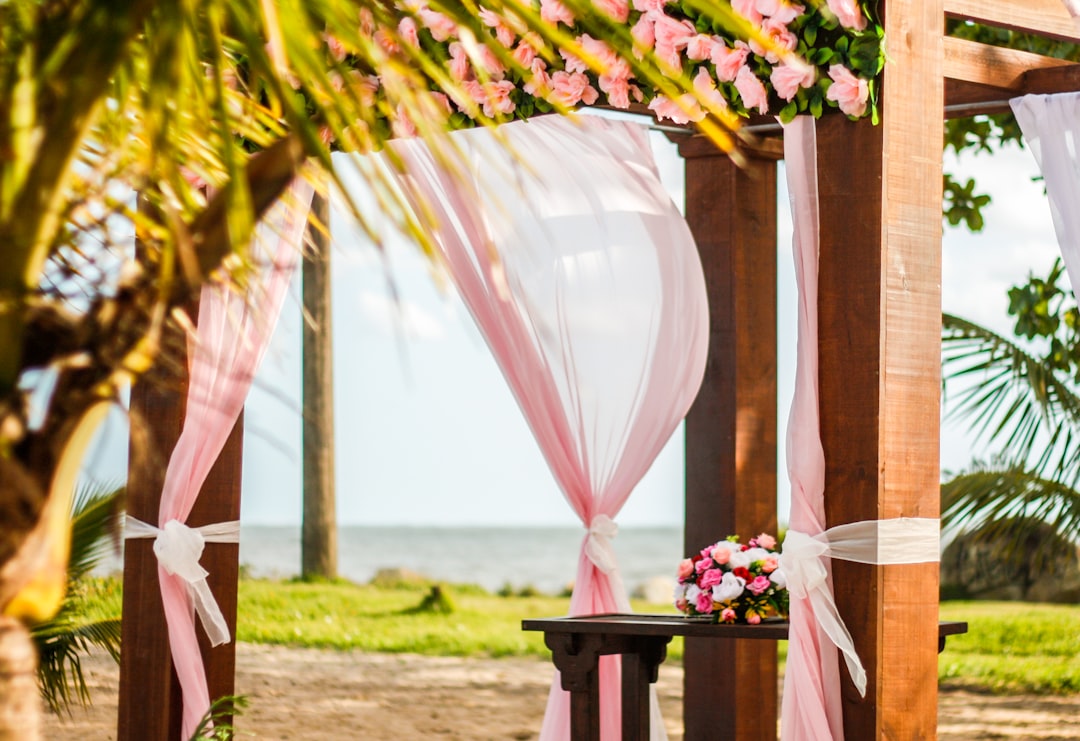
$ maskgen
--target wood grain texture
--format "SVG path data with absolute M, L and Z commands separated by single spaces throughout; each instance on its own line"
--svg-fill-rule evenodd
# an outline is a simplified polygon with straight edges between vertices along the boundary
M 1018 31 L 1030 32 L 1062 40 L 1079 40 L 1080 35 L 1061 0 L 944 0 L 944 11 L 950 17 Z
M 826 509 L 828 525 L 904 516 L 938 517 L 939 502 L 940 277 L 943 89 L 941 0 L 890 0 L 884 10 L 890 58 L 883 80 L 881 126 L 828 116 L 819 123 L 821 232 L 819 331 L 822 436 L 826 458 Z M 936 737 L 937 667 L 937 564 L 878 567 L 837 561 L 832 564 L 837 602 L 868 673 L 867 697 L 862 700 L 847 680 L 843 690 L 845 736 L 854 739 L 924 739 Z
M 773 160 L 752 160 L 749 169 L 739 169 L 722 152 L 685 140 L 680 151 L 686 159 L 686 215 L 697 242 L 705 272 L 710 308 L 710 342 L 705 380 L 686 421 L 686 502 L 685 551 L 688 555 L 731 533 L 747 538 L 763 531 L 776 531 L 776 167 Z M 777 672 L 775 645 L 765 642 L 687 638 L 684 665 L 684 721 L 687 739 L 757 739 L 776 738 L 777 699 L 774 693 L 761 694 L 760 687 L 771 687 Z
M 182 704 L 179 685 L 173 667 L 158 580 L 158 567 L 150 539 L 128 540 L 125 547 L 121 666 L 117 739 L 121 741 L 172 741 L 180 736 Z M 131 461 L 143 460 L 148 464 L 133 466 L 129 472 L 126 507 L 129 515 L 155 525 L 167 461 L 182 429 L 187 385 L 149 375 L 133 386 L 131 396 L 132 419 L 145 423 L 144 434 L 132 434 L 133 445 L 144 447 L 131 453 Z M 187 522 L 192 527 L 239 519 L 243 437 L 243 418 L 241 414 L 208 478 Z M 208 582 L 231 632 L 235 636 L 237 610 L 238 544 L 207 543 L 200 563 L 210 572 Z M 235 694 L 235 642 L 212 648 L 201 628 L 197 628 L 211 700 Z
M 1068 61 L 1014 49 L 1009 49 L 953 37 L 945 37 L 944 42 L 944 75 L 946 79 L 967 82 L 1017 93 L 1023 92 L 1026 74 L 1032 70 L 1076 66 Z

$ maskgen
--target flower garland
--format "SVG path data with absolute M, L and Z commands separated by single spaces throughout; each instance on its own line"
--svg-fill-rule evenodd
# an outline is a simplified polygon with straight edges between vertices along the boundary
M 575 40 L 581 56 L 561 48 L 556 55 L 542 53 L 546 46 L 538 34 L 488 8 L 480 7 L 475 30 L 462 28 L 426 4 L 409 6 L 394 32 L 373 29 L 375 40 L 391 55 L 403 43 L 414 45 L 444 64 L 454 85 L 443 91 L 432 85 L 431 98 L 452 129 L 476 125 L 477 112 L 498 120 L 522 119 L 561 108 L 598 105 L 627 110 L 635 103 L 646 106 L 659 118 L 683 124 L 704 119 L 708 109 L 747 117 L 753 113 L 775 116 L 786 122 L 799 113 L 819 117 L 826 108 L 837 108 L 852 119 L 870 115 L 877 121 L 875 81 L 884 64 L 883 28 L 876 20 L 873 0 L 806 0 L 806 5 L 787 0 L 730 0 L 730 12 L 716 12 L 701 0 L 593 0 L 593 11 L 609 22 L 613 31 L 628 30 L 637 59 L 652 51 L 674 75 L 686 75 L 698 95 L 671 99 L 633 77 L 631 64 L 605 42 L 580 31 L 577 18 L 562 0 L 533 0 L 543 21 Z M 399 106 L 381 113 L 392 136 L 410 136 L 417 132 L 407 113 Z M 476 41 L 485 32 L 505 54 Z M 376 94 L 382 77 L 368 76 L 364 82 Z

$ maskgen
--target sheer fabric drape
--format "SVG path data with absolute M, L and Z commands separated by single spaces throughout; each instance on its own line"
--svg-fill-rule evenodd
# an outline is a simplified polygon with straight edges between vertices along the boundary
M 429 208 L 439 222 L 434 235 L 450 275 L 491 349 L 563 493 L 585 528 L 569 612 L 579 615 L 631 610 L 610 541 L 616 532 L 614 518 L 687 411 L 699 387 L 704 370 L 708 323 L 704 278 L 690 230 L 661 185 L 643 128 L 633 124 L 583 116 L 572 119 L 550 116 L 452 135 L 462 155 L 454 167 L 441 165 L 422 142 L 411 140 L 392 144 L 406 166 L 402 186 L 419 208 Z M 602 739 L 621 739 L 617 658 L 604 657 L 601 668 Z M 569 697 L 555 678 L 540 738 L 561 741 L 569 737 Z M 667 738 L 653 697 L 653 738 Z
M 1012 99 L 1010 103 L 1028 145 L 1044 177 L 1055 232 L 1071 284 L 1076 289 L 1080 289 L 1080 150 L 1080 93 L 1072 92 L 1050 95 L 1030 95 Z
M 184 424 L 166 469 L 156 531 L 155 552 L 159 553 L 159 577 L 172 657 L 182 692 L 182 739 L 190 738 L 210 706 L 207 682 L 196 635 L 193 597 L 200 599 L 191 578 L 202 572 L 205 595 L 205 574 L 197 564 L 203 541 L 214 540 L 214 535 L 193 534 L 184 526 L 208 474 L 229 435 L 242 408 L 258 366 L 273 333 L 298 256 L 313 189 L 305 180 L 298 178 L 258 227 L 253 250 L 263 264 L 244 294 L 234 287 L 211 282 L 204 287 L 200 299 L 197 332 L 189 341 L 189 383 Z M 186 567 L 166 567 L 161 547 L 166 531 L 171 535 L 181 531 L 185 536 L 168 539 L 182 550 L 196 551 Z M 208 625 L 206 630 L 215 643 L 229 641 L 227 630 L 222 638 Z M 212 530 L 234 530 L 238 523 L 225 523 Z M 133 537 L 146 537 L 146 533 L 132 533 Z

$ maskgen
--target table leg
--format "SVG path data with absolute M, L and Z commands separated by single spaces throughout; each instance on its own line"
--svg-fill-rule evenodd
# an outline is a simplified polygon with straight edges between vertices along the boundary
M 545 643 L 552 651 L 553 662 L 560 673 L 562 688 L 571 693 L 571 741 L 600 741 L 599 686 L 598 660 L 603 639 L 600 635 L 559 633 L 545 633 Z
M 667 643 L 671 640 L 670 636 L 658 636 L 646 637 L 642 636 L 635 639 L 633 646 L 622 654 L 622 733 L 623 741 L 650 741 L 650 686 L 657 681 L 659 665 L 666 659 Z

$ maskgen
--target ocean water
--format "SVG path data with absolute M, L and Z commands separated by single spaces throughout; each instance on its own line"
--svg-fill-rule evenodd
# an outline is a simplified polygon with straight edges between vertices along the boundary
M 473 583 L 493 592 L 508 584 L 518 590 L 529 585 L 545 593 L 558 593 L 574 581 L 583 530 L 573 528 L 417 527 L 381 527 L 343 526 L 339 528 L 339 575 L 360 583 L 368 582 L 382 568 L 403 568 L 449 583 Z M 669 577 L 673 587 L 675 571 L 682 554 L 682 529 L 677 527 L 656 528 L 621 528 L 613 543 L 627 592 L 655 577 Z M 285 578 L 299 574 L 300 556 L 300 527 L 243 526 L 241 530 L 240 561 L 252 576 Z

